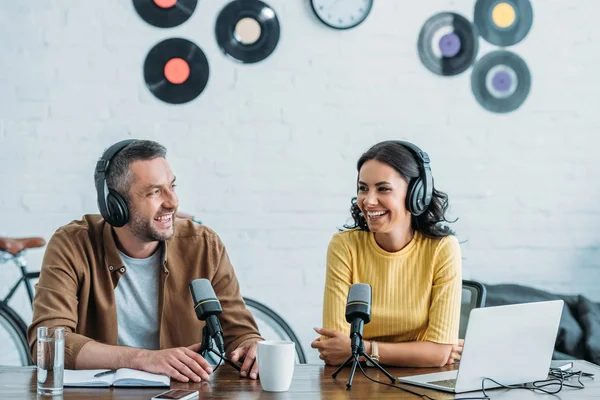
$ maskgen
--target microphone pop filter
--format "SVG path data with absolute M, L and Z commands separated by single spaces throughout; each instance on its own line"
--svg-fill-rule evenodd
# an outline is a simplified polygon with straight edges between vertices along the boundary
M 351 286 L 348 295 L 345 315 L 347 322 L 351 322 L 357 318 L 363 319 L 365 324 L 370 322 L 371 312 L 372 290 L 370 285 L 362 283 L 358 283 Z
M 190 282 L 190 289 L 192 296 L 196 313 L 199 319 L 204 321 L 209 315 L 216 315 L 221 313 L 222 309 L 219 301 L 209 280 L 205 279 L 196 279 Z

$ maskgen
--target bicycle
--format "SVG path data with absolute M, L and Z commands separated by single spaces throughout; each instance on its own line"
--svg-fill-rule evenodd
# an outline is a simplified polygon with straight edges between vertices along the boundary
M 15 310 L 11 308 L 8 304 L 21 284 L 25 286 L 28 297 L 32 306 L 34 294 L 30 280 L 39 278 L 40 272 L 29 272 L 25 255 L 25 250 L 42 247 L 46 244 L 45 239 L 39 237 L 17 238 L 12 238 L 0 237 L 0 264 L 11 261 L 20 269 L 21 277 L 12 287 L 5 298 L 0 301 L 0 343 L 2 343 L 0 354 L 0 364 L 5 365 L 18 365 L 25 366 L 34 364 L 31 358 L 27 338 L 27 325 Z
M 0 238 L 0 264 L 11 261 L 20 268 L 21 278 L 14 284 L 5 298 L 0 301 L 0 340 L 2 344 L 0 352 L 0 365 L 17 365 L 22 366 L 35 365 L 31 357 L 27 337 L 27 325 L 15 310 L 11 308 L 8 304 L 22 282 L 26 289 L 31 306 L 33 305 L 34 292 L 30 281 L 39 278 L 40 272 L 28 272 L 25 254 L 26 249 L 42 247 L 47 243 L 42 237 L 17 239 Z M 290 340 L 296 343 L 296 363 L 306 364 L 306 357 L 298 338 L 290 326 L 280 315 L 264 304 L 249 298 L 243 297 L 247 307 L 253 315 L 259 327 L 259 330 L 265 339 L 274 339 Z

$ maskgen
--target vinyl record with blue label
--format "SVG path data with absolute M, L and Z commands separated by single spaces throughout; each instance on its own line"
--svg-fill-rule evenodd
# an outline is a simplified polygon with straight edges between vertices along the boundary
M 245 63 L 254 63 L 264 60 L 274 51 L 278 43 L 280 35 L 280 26 L 276 13 L 270 6 L 259 0 L 234 0 L 227 4 L 221 11 L 218 16 L 215 27 L 215 33 L 217 42 L 222 51 L 227 55 L 238 61 Z
M 206 87 L 209 76 L 209 65 L 206 57 L 202 50 L 195 44 L 188 40 L 180 38 L 171 38 L 158 43 L 149 51 L 144 64 L 144 77 L 147 87 L 158 99 L 173 104 L 180 104 L 188 102 L 196 98 Z
M 498 50 L 487 54 L 476 62 L 473 68 L 471 79 L 472 92 L 479 104 L 489 111 L 497 113 L 507 113 L 519 108 L 527 98 L 531 87 L 531 77 L 530 72 L 524 60 L 514 53 L 508 51 Z
M 458 14 L 450 12 L 444 12 L 433 15 L 425 22 L 420 32 L 417 47 L 420 59 L 424 66 L 437 75 L 447 76 L 457 75 L 468 69 L 476 58 L 478 50 L 478 37 L 475 27 L 464 17 Z
M 474 22 L 481 37 L 490 43 L 495 45 L 504 47 L 513 45 L 523 40 L 527 35 L 532 25 L 533 19 L 533 12 L 531 4 L 529 0 L 477 0 L 474 10 Z
M 193 13 L 197 5 L 197 0 L 133 0 L 133 4 L 137 12 L 142 19 L 153 26 L 163 28 L 171 28 L 180 25 L 189 19 Z

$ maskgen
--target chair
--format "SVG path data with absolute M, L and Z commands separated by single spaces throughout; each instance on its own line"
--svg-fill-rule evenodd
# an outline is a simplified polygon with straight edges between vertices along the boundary
M 472 309 L 476 308 L 485 307 L 486 293 L 486 289 L 484 285 L 478 282 L 463 279 L 462 284 L 461 310 L 460 313 L 459 336 L 460 339 L 464 339 L 468 323 L 469 316 Z

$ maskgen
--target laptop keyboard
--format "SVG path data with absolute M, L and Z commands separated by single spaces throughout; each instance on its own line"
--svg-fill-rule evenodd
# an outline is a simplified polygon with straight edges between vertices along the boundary
M 456 380 L 457 379 L 445 379 L 447 380 L 432 381 L 427 383 L 450 388 L 455 388 Z

